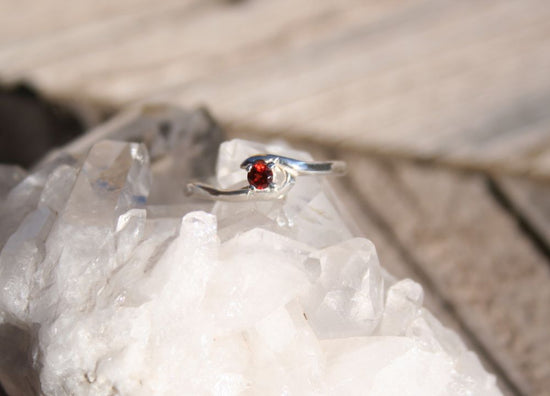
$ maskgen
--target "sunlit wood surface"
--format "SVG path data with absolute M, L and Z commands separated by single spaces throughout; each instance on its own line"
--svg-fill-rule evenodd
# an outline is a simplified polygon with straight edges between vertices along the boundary
M 75 93 L 117 105 L 153 97 L 187 105 L 208 104 L 219 117 L 240 127 L 254 128 L 263 133 L 298 135 L 327 143 L 410 156 L 433 157 L 468 167 L 488 167 L 545 176 L 550 172 L 550 23 L 550 8 L 545 0 L 465 1 L 435 0 L 394 0 L 367 2 L 360 0 L 253 0 L 236 2 L 208 0 L 125 0 L 29 1 L 0 1 L 0 77 L 10 80 L 28 78 L 52 94 L 71 97 Z

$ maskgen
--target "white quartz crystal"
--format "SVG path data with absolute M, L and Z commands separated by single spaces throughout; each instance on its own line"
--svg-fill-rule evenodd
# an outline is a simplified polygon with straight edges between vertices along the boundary
M 493 376 L 486 373 L 473 353 L 469 352 L 455 334 L 444 327 L 422 307 L 422 287 L 411 280 L 394 281 L 381 269 L 374 245 L 366 239 L 353 236 L 329 198 L 331 194 L 323 178 L 301 177 L 285 201 L 204 204 L 191 200 L 175 206 L 147 203 L 147 195 L 167 196 L 170 190 L 152 191 L 148 150 L 141 144 L 104 140 L 95 144 L 83 163 L 59 160 L 24 178 L 7 193 L 0 210 L 3 219 L 0 262 L 0 380 L 10 394 L 83 395 L 417 395 L 500 395 Z M 238 166 L 248 155 L 268 152 L 310 160 L 310 155 L 279 146 L 232 140 L 221 145 L 217 169 L 218 184 L 226 186 L 245 182 L 245 174 Z M 161 184 L 179 194 L 183 181 Z

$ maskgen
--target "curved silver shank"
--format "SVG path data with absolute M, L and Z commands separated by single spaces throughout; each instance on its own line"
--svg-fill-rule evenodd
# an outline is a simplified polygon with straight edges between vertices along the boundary
M 325 175 L 329 174 L 340 175 L 346 173 L 346 164 L 342 161 L 326 161 L 322 162 L 312 161 L 308 162 L 271 154 L 250 156 L 239 166 L 248 172 L 255 162 L 262 160 L 266 162 L 270 168 L 277 167 L 282 171 L 285 177 L 282 182 L 277 184 L 271 183 L 266 189 L 258 189 L 251 185 L 247 185 L 240 188 L 231 190 L 221 189 L 202 183 L 191 183 L 187 185 L 187 193 L 190 195 L 196 195 L 208 199 L 238 202 L 252 199 L 257 200 L 264 200 L 283 199 L 294 184 L 296 176 L 301 175 Z

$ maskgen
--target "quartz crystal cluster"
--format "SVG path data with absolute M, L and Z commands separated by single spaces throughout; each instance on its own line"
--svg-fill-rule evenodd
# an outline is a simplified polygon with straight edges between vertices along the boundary
M 2 202 L 0 212 L 0 380 L 9 394 L 84 395 L 448 395 L 500 395 L 493 378 L 453 332 L 444 328 L 422 305 L 422 287 L 411 280 L 397 281 L 382 269 L 371 241 L 352 235 L 335 206 L 331 190 L 321 178 L 301 177 L 285 200 L 262 202 L 204 202 L 184 196 L 181 190 L 190 177 L 214 177 L 221 187 L 246 184 L 246 174 L 238 165 L 247 156 L 267 152 L 308 160 L 310 156 L 281 145 L 264 145 L 235 139 L 219 145 L 220 136 L 213 122 L 202 113 L 169 113 L 172 121 L 155 129 L 152 125 L 171 109 L 150 111 L 121 117 L 46 160 L 30 175 L 7 165 L 0 169 Z M 215 176 L 213 152 L 219 152 Z

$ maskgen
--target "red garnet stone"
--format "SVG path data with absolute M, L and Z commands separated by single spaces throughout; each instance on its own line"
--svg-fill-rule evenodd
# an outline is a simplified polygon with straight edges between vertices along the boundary
M 273 173 L 264 160 L 259 160 L 254 162 L 248 173 L 247 178 L 250 185 L 256 188 L 261 190 L 267 188 L 271 184 L 273 177 Z

